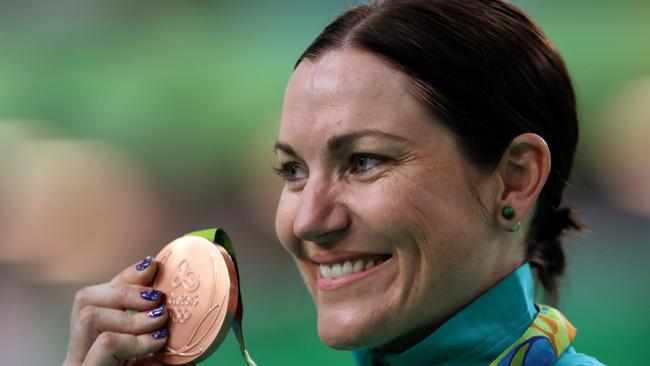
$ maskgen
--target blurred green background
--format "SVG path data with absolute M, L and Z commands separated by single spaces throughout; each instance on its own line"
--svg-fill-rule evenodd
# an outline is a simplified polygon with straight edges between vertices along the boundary
M 248 347 L 259 365 L 352 365 L 351 354 L 328 349 L 318 341 L 313 305 L 290 258 L 283 252 L 273 233 L 274 210 L 281 183 L 272 173 L 272 147 L 280 118 L 283 91 L 297 57 L 331 20 L 355 1 L 250 1 L 2 0 L 0 6 L 0 281 L 2 320 L 0 342 L 9 346 L 2 364 L 39 365 L 60 364 L 65 354 L 71 298 L 80 286 L 108 280 L 113 274 L 185 232 L 218 224 L 229 232 L 238 248 L 246 313 L 245 326 Z M 610 1 L 518 1 L 513 1 L 538 21 L 562 54 L 575 81 L 583 133 L 575 172 L 566 201 L 578 209 L 592 233 L 568 240 L 569 270 L 559 305 L 578 329 L 575 347 L 611 365 L 645 365 L 645 351 L 650 345 L 650 265 L 650 181 L 648 159 L 650 134 L 650 2 L 638 0 Z M 243 365 L 232 335 L 205 365 Z

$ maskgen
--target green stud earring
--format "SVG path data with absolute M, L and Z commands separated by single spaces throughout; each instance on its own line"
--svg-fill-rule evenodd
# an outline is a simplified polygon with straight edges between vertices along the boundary
M 510 220 L 515 217 L 515 212 L 514 208 L 507 206 L 506 206 L 502 208 L 501 213 L 503 217 L 507 220 Z
M 512 232 L 517 232 L 520 228 L 521 224 L 519 221 L 518 223 L 511 227 L 510 230 Z

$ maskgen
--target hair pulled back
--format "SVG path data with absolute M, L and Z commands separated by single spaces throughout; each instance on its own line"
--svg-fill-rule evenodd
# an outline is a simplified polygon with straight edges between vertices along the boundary
M 329 24 L 299 58 L 295 67 L 304 59 L 316 59 L 329 50 L 351 47 L 371 52 L 410 77 L 415 86 L 414 94 L 432 114 L 455 134 L 467 158 L 479 168 L 494 169 L 512 140 L 522 133 L 531 132 L 540 135 L 548 144 L 551 155 L 551 172 L 541 192 L 526 240 L 526 257 L 535 270 L 548 298 L 553 301 L 557 298 L 557 281 L 565 269 L 565 258 L 560 239 L 567 229 L 581 230 L 584 226 L 574 218 L 570 209 L 559 207 L 572 165 L 578 138 L 578 126 L 574 91 L 567 70 L 561 57 L 537 25 L 518 8 L 501 0 L 386 0 L 357 6 L 349 9 Z

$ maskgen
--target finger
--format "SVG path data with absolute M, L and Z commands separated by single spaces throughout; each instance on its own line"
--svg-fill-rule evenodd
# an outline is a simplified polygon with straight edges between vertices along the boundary
M 120 310 L 92 306 L 88 306 L 83 308 L 71 336 L 76 341 L 70 343 L 68 353 L 71 358 L 81 361 L 99 335 L 104 332 L 108 332 L 140 335 L 138 334 L 150 333 L 165 326 L 168 319 L 168 315 L 163 305 L 146 312 L 132 313 Z
M 130 266 L 125 269 L 111 280 L 112 283 L 120 283 L 145 285 L 150 285 L 154 280 L 158 267 L 158 263 L 150 256 L 148 256 L 141 261 Z
M 124 270 L 109 283 L 114 284 L 132 284 L 144 286 L 150 285 L 152 283 L 158 268 L 158 264 L 154 261 L 152 257 L 149 256 Z M 78 314 L 85 305 L 99 305 L 94 303 L 95 298 L 93 297 L 97 292 L 95 287 L 92 286 L 81 289 L 76 293 L 72 308 L 71 317 L 70 329 L 73 328 Z
M 101 333 L 92 345 L 82 365 L 85 366 L 114 366 L 133 357 L 140 357 L 148 355 L 159 350 L 165 345 L 167 338 L 167 332 L 164 328 L 150 334 L 145 334 L 137 335 L 108 332 Z
M 138 310 L 142 311 L 151 309 L 159 303 L 162 297 L 162 293 L 154 289 L 137 285 L 121 284 L 105 283 L 100 285 L 90 286 L 85 288 L 77 292 L 74 301 L 71 322 L 71 328 L 73 328 L 82 309 L 87 306 L 93 306 L 125 310 Z

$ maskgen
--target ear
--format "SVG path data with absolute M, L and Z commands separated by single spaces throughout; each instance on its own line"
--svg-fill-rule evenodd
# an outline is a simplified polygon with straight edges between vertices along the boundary
M 551 166 L 551 158 L 548 146 L 544 139 L 535 133 L 525 133 L 514 138 L 504 153 L 497 169 L 501 183 L 500 193 L 496 196 L 497 221 L 501 226 L 510 230 L 518 230 L 518 225 L 532 208 L 548 177 Z M 514 209 L 515 215 L 510 219 L 504 218 L 501 211 L 503 207 L 510 207 Z

